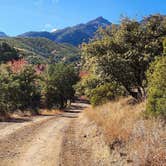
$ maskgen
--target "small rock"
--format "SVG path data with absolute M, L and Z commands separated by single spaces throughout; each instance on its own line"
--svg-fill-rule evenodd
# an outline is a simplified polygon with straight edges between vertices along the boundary
M 87 135 L 84 135 L 84 138 L 87 138 Z

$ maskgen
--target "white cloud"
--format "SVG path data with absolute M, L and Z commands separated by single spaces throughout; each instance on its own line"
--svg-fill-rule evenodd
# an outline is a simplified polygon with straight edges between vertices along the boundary
M 50 31 L 52 32 L 56 32 L 58 30 L 55 28 Z

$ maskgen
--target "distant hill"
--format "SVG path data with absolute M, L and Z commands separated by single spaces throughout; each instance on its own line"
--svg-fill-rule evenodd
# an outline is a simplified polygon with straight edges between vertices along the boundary
M 90 38 L 93 38 L 95 33 L 99 27 L 103 27 L 104 28 L 109 25 L 111 25 L 111 23 L 107 20 L 102 17 L 98 17 L 97 19 L 90 21 L 89 22 L 85 24 L 81 24 L 71 27 L 70 27 L 50 33 L 51 32 L 29 32 L 19 35 L 19 37 L 44 37 L 49 39 L 55 42 L 62 43 L 68 43 L 73 45 L 76 46 L 80 45 L 83 42 L 88 42 Z
M 26 59 L 31 63 L 50 63 L 54 61 L 57 62 L 62 61 L 66 63 L 76 63 L 80 59 L 79 50 L 79 49 L 71 45 L 67 44 L 59 44 L 45 38 L 20 38 L 16 37 L 18 38 L 4 38 L 0 39 L 0 43 L 6 43 L 13 47 L 18 51 L 20 56 L 25 58 Z
M 1 44 L 0 42 L 0 64 L 3 63 L 5 63 L 12 60 L 18 60 L 19 59 L 19 55 L 17 51 L 12 47 L 6 43 L 2 42 Z
M 0 32 L 0 38 L 7 37 L 7 36 L 4 32 Z

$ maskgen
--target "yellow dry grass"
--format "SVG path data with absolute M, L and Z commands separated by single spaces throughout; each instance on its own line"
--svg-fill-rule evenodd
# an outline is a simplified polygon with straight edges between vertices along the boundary
M 48 115 L 52 116 L 50 115 L 56 115 L 61 113 L 61 111 L 56 109 L 48 109 L 50 110 L 46 109 L 41 109 L 39 112 L 40 115 L 50 116 Z
M 0 121 L 4 121 L 8 119 L 19 119 L 26 118 L 30 117 L 29 118 L 36 115 L 36 114 L 37 113 L 33 110 L 27 110 L 23 112 L 18 110 L 19 111 L 13 112 L 15 113 L 6 114 L 6 116 L 0 116 Z M 37 115 L 50 116 L 56 115 L 61 113 L 61 111 L 56 109 L 41 109 L 37 111 L 38 113 Z
M 134 165 L 145 165 L 166 166 L 166 127 L 164 123 L 159 119 L 146 119 L 142 116 L 145 109 L 145 103 L 137 104 L 133 105 L 129 105 L 128 100 L 130 99 L 126 98 L 125 99 L 121 99 L 117 101 L 109 103 L 99 107 L 90 108 L 85 111 L 86 116 L 92 121 L 94 121 L 102 130 L 106 141 L 112 150 L 115 150 L 116 148 L 121 149 L 118 151 L 124 151 L 124 148 L 128 159 L 134 163 Z
M 109 103 L 106 104 L 102 106 L 89 109 L 85 112 L 89 119 L 94 121 L 100 126 L 101 126 L 104 132 L 106 139 L 107 142 L 112 143 L 117 139 L 126 142 L 129 138 L 133 129 L 134 125 L 134 123 L 138 118 L 139 120 L 141 110 L 145 109 L 144 108 L 144 103 L 138 105 L 132 106 L 126 104 L 128 99 L 121 99 L 121 100 Z M 133 110 L 134 108 L 134 112 Z

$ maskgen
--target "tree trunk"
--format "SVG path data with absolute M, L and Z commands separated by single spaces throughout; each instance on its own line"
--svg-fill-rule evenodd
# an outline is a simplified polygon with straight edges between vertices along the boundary
M 63 97 L 61 97 L 60 102 L 60 109 L 63 109 L 64 107 L 64 102 Z
M 146 97 L 146 95 L 145 91 L 143 87 L 137 87 L 137 92 L 130 90 L 132 89 L 126 88 L 130 95 L 134 98 L 139 102 L 144 101 Z

